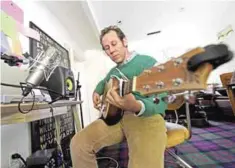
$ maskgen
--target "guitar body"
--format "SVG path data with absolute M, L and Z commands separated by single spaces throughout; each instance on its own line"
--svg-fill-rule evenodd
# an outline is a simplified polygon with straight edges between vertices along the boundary
M 123 115 L 124 111 L 121 109 L 113 105 L 106 102 L 105 99 L 106 95 L 108 91 L 109 90 L 113 87 L 118 87 L 119 85 L 119 81 L 115 78 L 111 78 L 108 82 L 107 84 L 106 82 L 104 93 L 102 97 L 101 108 L 101 115 L 100 119 L 101 119 L 108 125 L 114 125 L 118 123 L 121 119 Z M 118 89 L 117 91 L 119 92 L 120 90 Z

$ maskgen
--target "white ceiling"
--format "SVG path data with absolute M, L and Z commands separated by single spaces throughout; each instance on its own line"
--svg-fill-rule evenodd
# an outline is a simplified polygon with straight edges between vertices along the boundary
M 229 24 L 231 24 L 231 18 L 234 18 L 235 14 L 235 2 L 229 1 L 191 1 L 189 2 L 183 1 L 117 1 L 103 1 L 87 0 L 83 1 L 41 1 L 60 21 L 65 27 L 74 41 L 75 41 L 83 51 L 96 48 L 100 48 L 98 35 L 100 30 L 105 27 L 113 24 L 117 24 L 118 20 L 123 22 L 119 25 L 123 30 L 127 36 L 130 42 L 134 42 L 145 39 L 147 38 L 146 34 L 153 31 L 161 31 L 160 35 L 153 35 L 154 38 L 162 38 L 169 43 L 177 43 L 178 38 L 182 41 L 181 37 L 185 38 L 184 41 L 192 41 L 194 40 L 189 38 L 196 32 L 200 36 L 196 40 L 200 41 L 202 39 L 205 41 L 216 39 L 216 33 Z
M 96 48 L 96 49 L 100 47 L 99 45 L 97 28 L 93 25 L 92 20 L 90 17 L 89 11 L 86 9 L 87 3 L 84 1 L 41 1 L 39 2 L 43 5 L 55 15 L 68 32 L 71 37 L 76 43 L 80 48 L 83 51 Z
M 222 29 L 221 22 L 227 25 L 226 21 L 230 18 L 223 18 L 225 12 L 229 10 L 234 12 L 235 2 L 215 1 L 192 1 L 189 2 L 183 1 L 120 1 L 91 1 L 91 10 L 93 10 L 96 19 L 98 24 L 98 29 L 102 29 L 102 28 L 112 24 L 117 24 L 117 21 L 121 20 L 123 22 L 120 26 L 124 31 L 128 37 L 130 41 L 135 41 L 146 38 L 146 34 L 150 32 L 155 31 L 161 30 L 163 32 L 173 34 L 178 33 L 182 33 L 185 31 L 183 25 L 190 23 L 192 26 L 203 34 L 206 33 L 212 29 Z M 178 31 L 180 26 L 181 32 Z

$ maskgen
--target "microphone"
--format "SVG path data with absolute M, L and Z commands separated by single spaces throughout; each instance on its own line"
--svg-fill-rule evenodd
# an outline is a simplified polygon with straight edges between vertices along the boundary
M 23 92 L 23 96 L 27 96 L 31 91 L 32 89 L 41 84 L 41 83 L 46 77 L 46 72 L 47 72 L 49 68 L 48 67 L 52 65 L 49 65 L 55 63 L 55 60 L 52 60 L 53 57 L 57 58 L 59 57 L 58 53 L 55 48 L 54 48 L 50 46 L 46 51 L 41 53 L 37 58 L 38 58 L 32 66 L 32 72 L 30 72 L 25 81 L 27 86 L 25 90 Z M 41 59 L 40 61 L 38 60 Z

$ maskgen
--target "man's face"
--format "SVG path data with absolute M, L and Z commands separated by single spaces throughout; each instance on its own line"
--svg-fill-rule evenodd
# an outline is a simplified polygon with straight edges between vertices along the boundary
M 123 62 L 125 59 L 127 48 L 125 47 L 127 42 L 126 39 L 123 39 L 123 41 L 120 40 L 115 31 L 111 31 L 109 32 L 103 36 L 102 43 L 104 49 L 106 53 L 111 59 L 113 61 L 118 64 Z

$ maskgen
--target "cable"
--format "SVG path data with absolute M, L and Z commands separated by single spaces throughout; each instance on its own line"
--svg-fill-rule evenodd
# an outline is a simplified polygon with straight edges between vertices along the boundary
M 174 110 L 176 118 L 176 122 L 174 123 L 178 124 L 178 115 L 177 110 Z
M 4 83 L 1 82 L 1 85 L 10 87 L 23 88 L 29 88 L 30 90 L 30 87 L 21 85 L 10 84 Z M 45 88 L 38 86 L 37 86 L 32 89 L 37 89 L 47 91 L 49 91 L 53 93 L 57 94 L 61 96 L 65 96 L 63 95 L 62 94 L 57 92 L 50 89 Z M 25 83 L 20 83 L 23 84 L 27 84 Z
M 20 159 L 23 163 L 26 168 L 27 166 L 27 164 L 23 157 L 18 153 L 16 153 L 11 156 L 13 160 L 14 159 Z
M 48 104 L 52 104 L 57 101 L 65 97 L 66 96 L 60 96 L 56 98 L 56 99 L 49 102 L 48 103 Z
M 22 114 L 26 114 L 33 110 L 33 109 L 35 102 L 35 95 L 34 91 L 31 91 L 31 93 L 33 96 L 33 102 L 31 108 L 29 110 L 25 111 L 21 109 L 21 103 L 22 103 L 24 98 L 26 98 L 24 96 L 22 97 L 20 102 L 18 104 L 18 109 Z
M 60 95 L 60 97 L 50 102 L 50 104 L 55 103 L 53 102 L 57 101 L 62 98 L 68 98 L 66 96 L 62 95 L 62 94 L 47 88 L 42 88 L 44 87 L 36 86 L 38 87 L 34 87 L 33 89 L 37 89 L 51 92 L 55 94 Z M 1 85 L 10 87 L 21 88 L 21 89 L 24 88 L 32 89 L 32 88 L 27 86 L 23 86 L 22 84 L 26 84 L 24 83 L 20 83 L 22 85 L 17 85 L 4 83 L 1 82 Z
M 114 159 L 110 157 L 99 157 L 95 160 L 108 159 L 109 159 L 115 162 L 116 164 L 116 168 L 119 168 L 119 166 L 118 162 Z
M 58 133 L 57 135 L 57 131 L 55 131 L 55 141 L 56 145 L 55 150 L 56 159 L 58 160 L 56 160 L 57 162 L 55 163 L 59 164 L 58 158 L 61 157 L 59 158 L 62 160 L 60 160 L 63 165 L 66 166 L 66 162 L 65 162 L 62 148 L 60 144 L 57 139 Z M 55 129 L 58 130 L 60 129 L 57 124 L 56 119 L 54 115 L 54 110 L 51 104 L 49 104 L 50 108 L 50 113 L 51 111 L 53 121 L 55 125 Z M 61 153 L 61 154 L 59 157 L 59 153 Z
M 26 96 L 23 96 L 18 104 L 18 109 L 20 113 L 25 114 L 26 114 L 33 110 L 33 108 L 35 104 L 35 94 L 33 90 L 31 90 L 31 94 L 33 95 L 33 100 L 32 105 L 30 109 L 26 111 L 22 110 L 21 105 L 25 97 Z M 55 99 L 50 102 L 47 102 L 49 105 L 63 98 L 65 98 L 67 97 L 63 95 L 50 89 L 49 89 L 38 87 L 33 88 L 36 89 L 48 91 L 52 92 L 56 94 L 61 95 Z M 24 93 L 24 89 L 26 88 L 33 89 L 29 87 L 27 86 L 22 85 L 26 83 L 20 83 L 20 85 L 18 85 L 3 83 L 1 81 L 1 85 L 11 87 L 21 88 Z

